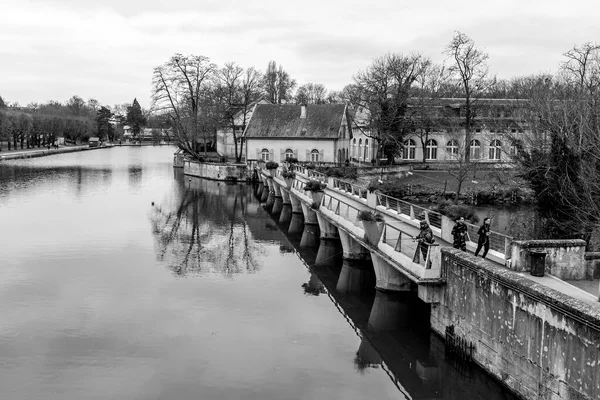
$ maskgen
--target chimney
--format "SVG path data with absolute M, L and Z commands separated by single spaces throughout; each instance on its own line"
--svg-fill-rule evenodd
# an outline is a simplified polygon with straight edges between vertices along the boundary
M 303 104 L 301 106 L 301 113 L 300 118 L 306 118 L 307 113 L 306 106 L 307 105 Z

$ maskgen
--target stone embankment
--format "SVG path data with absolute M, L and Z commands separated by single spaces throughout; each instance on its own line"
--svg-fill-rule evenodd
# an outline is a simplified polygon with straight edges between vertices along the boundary
M 49 156 L 49 155 L 75 152 L 107 148 L 111 147 L 90 147 L 87 145 L 80 146 L 75 146 L 61 147 L 57 149 L 53 148 L 49 150 L 46 148 L 33 149 L 29 149 L 17 152 L 11 152 L 4 154 L 0 153 L 0 161 L 31 158 Z

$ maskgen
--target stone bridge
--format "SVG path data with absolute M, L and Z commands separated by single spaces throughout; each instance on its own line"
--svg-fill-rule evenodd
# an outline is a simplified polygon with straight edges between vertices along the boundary
M 263 184 L 277 197 L 281 197 L 284 204 L 290 204 L 294 213 L 303 213 L 304 223 L 319 225 L 321 240 L 341 240 L 344 258 L 348 260 L 371 260 L 376 274 L 376 287 L 381 290 L 401 291 L 416 290 L 423 301 L 430 303 L 439 301 L 440 286 L 444 283 L 440 247 L 451 246 L 451 232 L 454 222 L 445 216 L 422 207 L 378 193 L 371 193 L 365 188 L 300 167 L 295 167 L 295 177 L 284 178 L 282 169 L 269 170 L 263 169 L 259 172 Z M 493 232 L 488 259 L 504 265 L 512 238 Z M 412 238 L 418 234 L 421 219 L 428 222 L 436 239 L 434 244 L 428 246 L 424 252 L 418 249 L 418 245 Z M 358 217 L 359 211 L 377 211 L 383 218 L 382 222 L 361 221 Z M 311 180 L 317 180 L 328 185 L 321 191 L 304 191 L 304 185 Z M 477 227 L 470 225 L 467 247 L 474 252 L 476 243 L 469 239 L 475 234 Z
M 442 336 L 450 329 L 454 338 L 470 345 L 472 360 L 524 398 L 555 399 L 600 399 L 600 304 L 595 297 L 568 283 L 588 279 L 597 272 L 598 254 L 585 253 L 585 242 L 581 240 L 531 240 L 521 241 L 493 232 L 487 260 L 476 258 L 470 253 L 450 248 L 452 220 L 431 210 L 374 192 L 370 193 L 366 188 L 323 175 L 300 167 L 294 167 L 293 179 L 282 170 L 258 170 L 262 183 L 258 189 L 272 216 L 278 216 L 281 223 L 290 221 L 288 233 L 302 232 L 301 247 L 316 242 L 316 231 L 321 233 L 315 265 L 324 265 L 339 253 L 338 239 L 347 265 L 353 265 L 352 260 L 371 260 L 376 277 L 376 287 L 382 291 L 406 291 L 428 304 L 431 329 Z M 427 247 L 424 258 L 412 238 L 417 234 L 421 220 L 428 221 L 436 238 L 434 245 Z M 545 252 L 544 277 L 532 276 L 531 250 Z M 335 290 L 343 292 L 353 281 L 351 270 L 342 268 Z M 381 222 L 358 220 L 360 211 L 376 211 L 383 217 Z M 476 226 L 468 225 L 469 235 L 466 250 L 475 251 Z M 305 191 L 306 184 L 313 179 L 328 184 L 323 190 Z

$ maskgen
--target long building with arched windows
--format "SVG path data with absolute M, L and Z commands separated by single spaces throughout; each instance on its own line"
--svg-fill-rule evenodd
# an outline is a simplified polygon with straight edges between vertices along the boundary
M 464 99 L 451 98 L 432 101 L 425 110 L 427 115 L 423 115 L 423 107 L 411 107 L 410 102 L 404 124 L 403 141 L 395 161 L 400 162 L 436 164 L 440 163 L 457 162 L 465 157 L 468 150 L 470 160 L 485 163 L 502 163 L 511 161 L 511 156 L 515 156 L 520 149 L 530 146 L 534 140 L 543 145 L 545 141 L 543 135 L 535 138 L 528 122 L 527 101 L 510 99 L 478 99 L 473 108 L 474 116 L 470 133 L 467 137 L 464 122 L 465 104 Z M 371 129 L 368 111 L 359 107 L 351 113 L 352 128 L 353 136 L 350 142 L 350 159 L 355 163 L 371 163 L 378 153 L 377 133 Z M 469 145 L 465 146 L 468 138 Z

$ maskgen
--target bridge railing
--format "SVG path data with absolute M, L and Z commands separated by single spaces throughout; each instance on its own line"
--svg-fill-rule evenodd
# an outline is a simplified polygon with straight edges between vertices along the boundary
M 366 186 L 359 185 L 338 179 L 339 178 L 333 178 L 333 187 L 350 194 L 358 196 L 359 198 L 366 199 L 367 197 L 367 190 Z
M 378 205 L 385 207 L 386 209 L 395 211 L 399 214 L 402 214 L 412 219 L 427 221 L 431 226 L 441 229 L 441 214 L 438 212 L 430 210 L 422 206 L 420 206 L 377 192 Z
M 307 176 L 308 178 L 316 180 L 323 182 L 327 182 L 328 178 L 328 176 L 324 174 L 308 168 L 302 165 L 294 164 L 296 165 L 290 165 L 290 169 L 294 171 L 302 174 Z
M 505 255 L 509 254 L 509 250 L 510 244 L 514 239 L 513 237 L 499 233 L 500 232 L 490 231 L 489 239 L 490 243 L 490 250 L 493 250 Z M 476 244 L 479 237 L 477 233 L 480 227 L 476 225 L 470 223 L 466 223 L 467 227 L 467 231 L 469 240 L 470 241 Z
M 328 194 L 324 194 L 322 199 L 321 206 L 341 217 L 347 221 L 352 223 L 353 225 L 363 227 L 359 223 L 358 217 L 358 213 L 362 210 L 350 204 Z
M 419 242 L 414 239 L 412 235 L 390 224 L 385 223 L 383 229 L 381 241 L 394 249 L 394 251 L 404 254 L 406 256 L 411 258 L 413 262 L 425 267 L 425 269 L 431 269 L 431 257 L 432 249 L 440 244 L 435 243 L 431 244 L 424 242 Z

